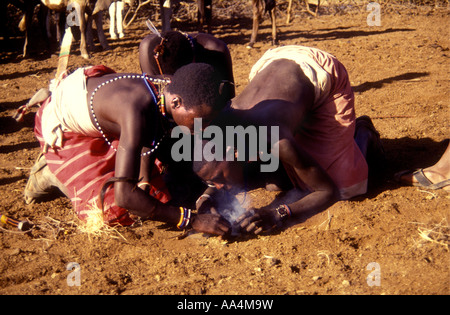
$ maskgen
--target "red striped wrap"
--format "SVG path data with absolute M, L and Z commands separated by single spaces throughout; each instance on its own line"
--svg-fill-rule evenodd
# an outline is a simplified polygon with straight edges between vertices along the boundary
M 76 214 L 82 220 L 86 220 L 90 211 L 101 209 L 98 195 L 104 183 L 114 176 L 116 152 L 112 147 L 108 145 L 103 137 L 91 137 L 72 132 L 64 132 L 63 139 L 63 148 L 49 149 L 45 156 L 49 167 L 52 172 L 67 188 Z M 131 225 L 135 222 L 126 209 L 117 206 L 114 201 L 114 189 L 112 184 L 106 191 L 104 199 L 104 221 L 109 224 Z M 151 179 L 150 195 L 164 203 L 170 201 L 170 195 L 161 176 L 162 164 L 156 159 Z M 35 120 L 35 134 L 42 148 L 44 148 L 44 140 L 42 136 L 41 121 L 42 111 L 50 100 L 50 96 L 37 112 Z M 94 67 L 85 73 L 89 76 L 98 76 L 109 72 L 107 67 Z M 118 139 L 110 139 L 113 147 L 118 147 Z

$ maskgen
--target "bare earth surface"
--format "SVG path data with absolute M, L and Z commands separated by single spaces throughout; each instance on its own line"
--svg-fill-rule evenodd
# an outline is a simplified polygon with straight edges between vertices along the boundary
M 26 235 L 4 225 L 0 231 L 0 294 L 236 294 L 240 295 L 253 294 L 450 294 L 449 224 L 450 195 L 444 191 L 427 191 L 413 187 L 401 187 L 392 180 L 393 173 L 404 169 L 429 166 L 437 161 L 448 145 L 450 114 L 450 26 L 448 9 L 433 10 L 429 8 L 401 8 L 382 13 L 382 26 L 370 27 L 366 24 L 367 11 L 310 18 L 305 15 L 296 16 L 290 25 L 284 24 L 284 15 L 279 18 L 281 45 L 296 44 L 317 47 L 333 54 L 346 66 L 355 91 L 357 115 L 370 115 L 380 133 L 387 153 L 385 172 L 379 175 L 379 183 L 371 187 L 367 195 L 341 202 L 301 224 L 267 235 L 256 237 L 242 237 L 229 242 L 196 233 L 179 241 L 180 232 L 165 228 L 160 222 L 145 222 L 140 227 L 122 228 L 96 236 L 80 231 L 81 224 L 75 216 L 69 200 L 62 198 L 38 204 L 26 205 L 22 197 L 29 171 L 40 151 L 33 133 L 35 110 L 25 116 L 24 122 L 16 123 L 11 117 L 14 111 L 54 77 L 57 63 L 57 56 L 22 59 L 17 48 L 3 49 L 0 56 L 0 212 L 15 218 L 31 220 L 40 227 Z M 244 88 L 251 65 L 270 47 L 270 23 L 266 19 L 260 32 L 260 41 L 252 51 L 244 46 L 250 36 L 251 19 L 249 15 L 242 19 L 215 21 L 214 34 L 228 44 L 232 54 L 238 93 Z M 123 40 L 110 40 L 112 51 L 96 51 L 88 62 L 82 59 L 75 44 L 68 66 L 73 68 L 89 64 L 105 64 L 119 72 L 139 72 L 138 43 L 148 32 L 142 19 L 134 22 Z M 81 286 L 68 286 L 67 279 L 71 271 L 66 268 L 70 262 L 79 263 L 81 270 Z M 264 205 L 272 200 L 273 194 L 258 189 L 249 193 L 253 205 Z

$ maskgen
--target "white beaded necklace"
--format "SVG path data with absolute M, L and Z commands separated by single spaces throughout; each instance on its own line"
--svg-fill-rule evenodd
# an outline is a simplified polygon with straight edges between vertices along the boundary
M 163 86 L 164 86 L 171 82 L 168 80 L 151 78 L 144 74 L 142 75 L 137 75 L 131 74 L 129 75 L 124 75 L 116 77 L 102 83 L 94 89 L 91 95 L 90 102 L 90 109 L 95 122 L 96 127 L 102 135 L 105 140 L 112 149 L 117 153 L 117 149 L 112 146 L 112 144 L 106 136 L 104 132 L 99 123 L 94 111 L 93 104 L 93 100 L 96 93 L 100 88 L 112 82 L 116 81 L 120 79 L 143 79 L 147 87 L 151 93 L 154 100 L 156 106 L 158 107 L 158 101 L 156 96 L 153 90 L 148 83 L 148 81 Z M 153 148 L 148 151 L 140 154 L 144 156 L 150 155 L 158 148 L 161 142 L 167 133 L 165 133 L 158 142 L 154 144 Z

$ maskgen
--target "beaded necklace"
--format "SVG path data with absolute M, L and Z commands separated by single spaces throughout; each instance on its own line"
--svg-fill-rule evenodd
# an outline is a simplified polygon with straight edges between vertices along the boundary
M 195 63 L 195 46 L 193 37 L 189 35 L 190 34 L 183 32 L 179 32 L 183 35 L 184 35 L 189 42 L 190 45 L 193 53 L 193 61 L 191 61 Z
M 105 140 L 112 149 L 117 153 L 117 149 L 112 146 L 112 144 L 107 137 L 99 123 L 94 111 L 93 104 L 93 100 L 96 93 L 100 88 L 108 84 L 116 81 L 122 79 L 143 79 L 146 86 L 150 92 L 157 107 L 160 113 L 165 117 L 165 110 L 164 97 L 162 93 L 163 87 L 171 81 L 164 79 L 157 79 L 149 77 L 146 74 L 140 75 L 129 74 L 131 75 L 124 75 L 116 77 L 102 83 L 94 89 L 91 95 L 90 102 L 90 109 L 96 126 L 99 131 L 102 135 Z M 148 151 L 140 154 L 144 156 L 150 155 L 158 148 L 161 142 L 167 133 L 164 133 L 160 139 L 155 145 L 155 139 L 152 144 L 153 148 Z M 160 102 L 158 102 L 158 98 L 156 94 L 154 84 L 158 85 L 160 89 Z

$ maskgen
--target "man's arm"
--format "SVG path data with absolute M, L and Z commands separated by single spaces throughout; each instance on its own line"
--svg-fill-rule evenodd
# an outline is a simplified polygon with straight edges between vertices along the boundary
M 277 143 L 274 151 L 279 153 L 280 160 L 287 169 L 290 178 L 294 185 L 307 189 L 310 193 L 287 205 L 288 208 L 283 209 L 284 213 L 274 208 L 265 208 L 255 211 L 250 211 L 239 218 L 237 222 L 242 228 L 248 232 L 257 234 L 274 226 L 286 220 L 293 222 L 300 220 L 306 216 L 310 216 L 326 209 L 338 200 L 338 190 L 334 183 L 325 171 L 305 152 L 298 147 L 293 139 L 287 138 L 283 138 Z
M 141 70 L 143 73 L 152 74 L 159 74 L 159 72 L 155 72 L 152 63 L 154 57 L 152 48 L 150 47 L 151 41 L 158 36 L 154 34 L 150 34 L 145 37 L 141 42 L 139 46 L 139 59 Z
M 279 143 L 279 150 L 280 160 L 285 165 L 292 168 L 290 176 L 295 185 L 299 186 L 303 184 L 311 192 L 304 197 L 288 205 L 293 219 L 302 217 L 304 215 L 311 215 L 322 211 L 326 209 L 338 200 L 338 189 L 326 172 L 305 152 L 297 146 L 293 139 L 282 139 Z

